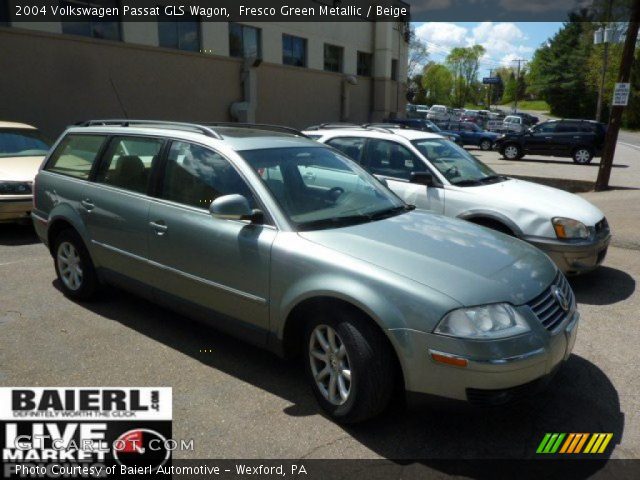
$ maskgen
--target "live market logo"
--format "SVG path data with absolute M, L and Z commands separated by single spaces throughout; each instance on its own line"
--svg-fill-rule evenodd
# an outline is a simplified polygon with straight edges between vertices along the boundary
M 150 473 L 171 462 L 172 410 L 172 388 L 132 387 L 33 388 L 1 387 L 0 392 L 0 444 L 2 455 L 4 477 L 24 477 L 35 471 L 34 466 L 39 466 L 38 474 L 53 477 L 77 471 L 64 468 L 91 468 L 90 473 L 104 475 L 119 470 L 120 466 L 141 468 Z

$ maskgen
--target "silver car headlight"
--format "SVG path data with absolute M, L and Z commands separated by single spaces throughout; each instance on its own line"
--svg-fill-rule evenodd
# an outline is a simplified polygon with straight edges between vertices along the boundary
M 30 182 L 4 181 L 0 181 L 0 195 L 27 195 L 32 193 L 32 187 Z
M 560 239 L 584 239 L 589 237 L 589 230 L 583 223 L 577 220 L 563 217 L 552 218 L 552 224 L 557 237 Z
M 433 332 L 437 334 L 461 338 L 474 339 L 495 339 L 515 336 L 530 331 L 530 327 L 524 318 L 510 304 L 500 303 L 453 310 L 443 317 Z

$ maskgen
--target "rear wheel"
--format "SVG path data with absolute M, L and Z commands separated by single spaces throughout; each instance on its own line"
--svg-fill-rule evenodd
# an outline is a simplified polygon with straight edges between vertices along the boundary
M 522 150 L 518 145 L 512 144 L 507 144 L 504 148 L 502 153 L 503 157 L 509 160 L 516 160 L 522 158 L 523 154 L 522 155 Z
M 60 232 L 55 238 L 53 251 L 55 256 L 54 261 L 56 271 L 63 293 L 70 298 L 77 300 L 91 300 L 97 295 L 99 284 L 95 269 L 88 252 L 80 236 L 73 229 L 67 229 Z
M 379 414 L 388 404 L 394 390 L 395 365 L 392 350 L 384 334 L 361 313 L 346 308 L 315 313 L 306 326 L 306 371 L 316 397 L 323 410 L 336 421 L 343 423 L 353 423 L 365 420 Z
M 486 151 L 491 150 L 492 146 L 492 142 L 488 139 L 484 139 L 480 142 L 480 146 L 479 144 L 481 150 Z
M 574 151 L 572 156 L 575 163 L 580 164 L 588 164 L 592 161 L 593 157 L 591 150 L 585 147 L 579 147 Z

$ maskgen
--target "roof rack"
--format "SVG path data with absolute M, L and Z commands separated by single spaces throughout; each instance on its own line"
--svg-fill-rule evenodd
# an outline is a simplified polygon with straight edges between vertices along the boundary
M 308 137 L 301 131 L 290 127 L 278 125 L 266 124 L 260 124 L 228 122 L 207 122 L 204 126 L 211 127 L 225 127 L 242 128 L 262 130 L 278 132 L 289 133 L 294 135 L 304 137 Z
M 410 129 L 412 128 L 404 124 L 398 124 L 391 122 L 382 122 L 378 123 L 370 123 L 361 125 L 364 128 L 374 128 L 386 130 L 397 129 Z
M 101 119 L 99 120 L 91 120 L 77 123 L 76 126 L 88 127 L 93 126 L 120 126 L 124 127 L 135 126 L 140 126 L 167 127 L 177 129 L 198 131 L 200 133 L 206 136 L 222 140 L 224 138 L 212 129 L 204 125 L 193 123 L 167 121 L 149 120 L 115 119 Z
M 362 125 L 353 123 L 343 122 L 338 122 L 334 123 L 324 123 L 317 125 L 313 125 L 306 128 L 306 130 L 334 129 L 341 128 L 364 128 Z

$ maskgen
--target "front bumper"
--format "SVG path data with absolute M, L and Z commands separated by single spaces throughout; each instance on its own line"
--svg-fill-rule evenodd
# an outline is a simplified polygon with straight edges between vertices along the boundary
M 0 197 L 0 222 L 5 222 L 28 221 L 30 218 L 30 212 L 32 208 L 32 195 L 26 196 L 4 196 Z
M 611 238 L 610 232 L 606 234 L 592 239 L 572 243 L 559 241 L 555 239 L 543 239 L 537 238 L 533 239 L 523 238 L 526 241 L 537 247 L 548 255 L 565 275 L 575 275 L 588 272 L 595 269 L 604 261 Z
M 459 339 L 412 330 L 400 329 L 390 331 L 392 340 L 399 352 L 405 380 L 405 388 L 411 394 L 419 394 L 485 404 L 498 404 L 507 402 L 526 393 L 532 393 L 545 385 L 548 380 L 569 356 L 575 343 L 580 315 L 575 311 L 571 312 L 559 327 L 552 332 L 546 330 L 528 307 L 518 307 L 520 312 L 528 318 L 532 331 L 524 335 L 508 339 L 488 341 L 474 341 Z M 434 352 L 442 353 L 468 361 L 467 366 L 454 366 L 435 362 L 430 355 Z

